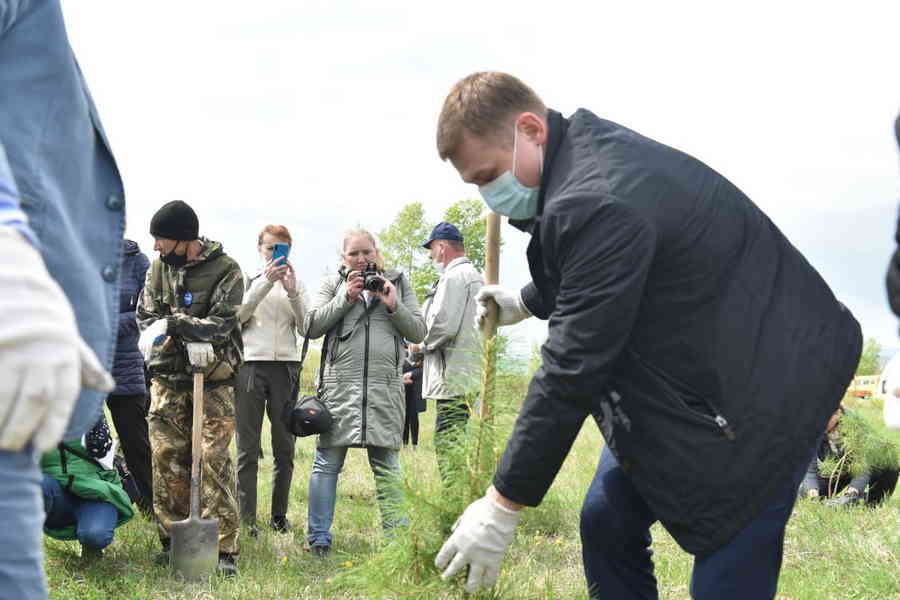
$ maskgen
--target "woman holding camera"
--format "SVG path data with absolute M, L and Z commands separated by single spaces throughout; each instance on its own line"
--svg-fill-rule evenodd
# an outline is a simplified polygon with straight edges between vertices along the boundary
M 367 230 L 357 229 L 345 234 L 342 245 L 342 264 L 335 276 L 326 277 L 307 317 L 307 333 L 313 339 L 325 335 L 322 352 L 323 370 L 319 387 L 322 400 L 333 416 L 334 424 L 330 432 L 320 435 L 309 486 L 308 539 L 312 552 L 324 558 L 331 550 L 332 538 L 330 531 L 335 508 L 337 480 L 349 447 L 365 447 L 374 476 L 384 529 L 388 530 L 403 522 L 398 510 L 399 490 L 390 480 L 400 474 L 399 451 L 405 416 L 405 403 L 402 376 L 402 341 L 420 342 L 425 336 L 425 324 L 408 279 L 400 271 L 384 271 L 383 260 L 373 236 Z
M 282 255 L 291 247 L 292 239 L 287 227 L 268 224 L 259 235 L 257 248 L 263 267 L 259 272 L 248 278 L 243 303 L 237 313 L 241 323 L 245 360 L 238 374 L 236 400 L 236 425 L 238 497 L 242 521 L 249 527 L 249 534 L 255 538 L 259 533 L 256 524 L 258 463 L 261 452 L 260 441 L 264 412 L 269 416 L 274 464 L 270 527 L 278 532 L 287 532 L 290 526 L 286 515 L 292 476 L 295 438 L 283 423 L 281 416 L 284 408 L 297 397 L 299 379 L 297 341 L 306 313 L 305 293 L 295 274 L 293 267 Z M 277 249 L 280 256 L 273 261 L 273 253 Z

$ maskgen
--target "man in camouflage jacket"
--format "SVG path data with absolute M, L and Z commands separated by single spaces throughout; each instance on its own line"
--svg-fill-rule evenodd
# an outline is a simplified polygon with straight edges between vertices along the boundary
M 168 530 L 172 522 L 186 519 L 189 511 L 193 390 L 193 371 L 200 370 L 205 374 L 201 500 L 203 518 L 217 518 L 219 522 L 219 571 L 228 576 L 236 574 L 235 557 L 238 553 L 238 516 L 234 470 L 228 449 L 235 429 L 234 379 L 242 359 L 242 342 L 236 313 L 243 297 L 243 281 L 239 265 L 225 254 L 220 243 L 198 237 L 198 217 L 185 202 L 173 201 L 163 206 L 151 220 L 151 230 L 159 256 L 150 267 L 137 309 L 137 320 L 142 333 L 139 345 L 146 361 L 151 379 L 151 406 L 149 416 L 149 429 L 153 461 L 153 484 L 154 504 L 163 551 L 159 561 L 167 561 L 170 544 Z

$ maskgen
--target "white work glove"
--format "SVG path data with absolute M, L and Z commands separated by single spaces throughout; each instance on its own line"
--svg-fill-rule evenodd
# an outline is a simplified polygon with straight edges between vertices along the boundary
M 483 329 L 489 299 L 493 299 L 498 304 L 498 325 L 502 326 L 515 324 L 527 318 L 532 316 L 522 300 L 520 290 L 509 290 L 496 285 L 485 285 L 480 289 L 475 298 L 477 303 L 476 324 L 479 329 Z
M 54 447 L 61 439 L 81 390 L 82 386 L 102 392 L 113 391 L 115 382 L 80 335 L 73 310 L 62 289 L 47 271 L 41 256 L 18 232 L 6 227 L 0 228 L 0 326 L 0 451 L 21 451 L 30 440 L 39 453 Z
M 882 375 L 883 379 L 881 383 L 884 392 L 883 415 L 884 423 L 889 429 L 900 430 L 900 358 L 894 358 L 886 365 Z
M 203 369 L 212 364 L 215 360 L 215 355 L 212 344 L 207 342 L 190 342 L 185 344 L 187 351 L 189 360 L 192 366 Z
M 168 323 L 166 319 L 159 319 L 142 332 L 138 341 L 138 347 L 146 362 L 148 362 L 154 346 L 162 342 L 167 337 L 166 332 L 168 328 Z
M 489 587 L 493 586 L 499 575 L 501 563 L 505 553 L 514 536 L 516 526 L 521 516 L 521 510 L 512 510 L 501 506 L 491 498 L 486 496 L 469 505 L 453 526 L 453 532 L 449 539 L 444 543 L 435 560 L 436 568 L 445 569 L 440 577 L 445 580 L 453 576 L 465 567 L 469 566 L 468 578 L 464 589 L 469 593 L 475 593 L 479 586 Z

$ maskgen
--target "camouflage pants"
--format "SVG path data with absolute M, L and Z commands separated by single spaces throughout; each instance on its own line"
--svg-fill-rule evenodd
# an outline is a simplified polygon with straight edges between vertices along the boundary
M 149 431 L 152 454 L 153 505 L 158 522 L 159 535 L 164 544 L 169 540 L 168 529 L 172 522 L 187 519 L 189 512 L 191 459 L 192 391 L 177 391 L 167 387 L 154 380 L 151 387 L 151 405 L 149 415 Z M 219 522 L 219 552 L 236 554 L 239 550 L 238 537 L 239 526 L 234 467 L 228 450 L 235 427 L 234 389 L 228 385 L 204 391 L 204 419 L 202 431 L 203 457 L 201 461 L 201 484 L 200 493 L 202 518 L 217 518 Z

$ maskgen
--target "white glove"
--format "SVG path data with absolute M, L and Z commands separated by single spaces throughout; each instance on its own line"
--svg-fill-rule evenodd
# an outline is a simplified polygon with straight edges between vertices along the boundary
M 0 413 L 0 450 L 18 452 L 30 441 L 38 452 L 47 451 L 59 442 L 64 432 L 82 387 L 107 392 L 114 390 L 115 382 L 80 335 L 73 310 L 62 289 L 49 274 L 39 253 L 14 230 L 0 226 L 0 326 Z
M 146 362 L 148 361 L 155 345 L 163 341 L 167 337 L 166 334 L 168 327 L 168 321 L 165 319 L 159 319 L 142 332 L 138 341 L 138 347 Z
M 890 360 L 883 370 L 882 375 L 881 389 L 884 390 L 883 407 L 883 417 L 885 425 L 890 429 L 896 430 L 900 430 L 900 358 L 896 357 Z
M 192 366 L 199 368 L 205 368 L 215 361 L 215 355 L 212 344 L 207 342 L 190 342 L 185 344 L 187 351 L 189 360 Z
M 479 586 L 492 587 L 498 578 L 502 559 L 514 536 L 516 526 L 521 516 L 521 511 L 508 509 L 501 506 L 490 497 L 486 496 L 469 505 L 453 527 L 453 533 L 443 545 L 436 557 L 435 564 L 440 570 L 446 568 L 441 577 L 445 580 L 454 575 L 468 565 L 469 572 L 465 590 L 469 593 L 475 593 Z
M 498 285 L 485 285 L 480 289 L 475 298 L 477 303 L 476 324 L 479 329 L 483 329 L 489 299 L 493 299 L 498 304 L 498 326 L 515 324 L 527 318 L 532 316 L 522 300 L 520 292 L 503 288 Z

